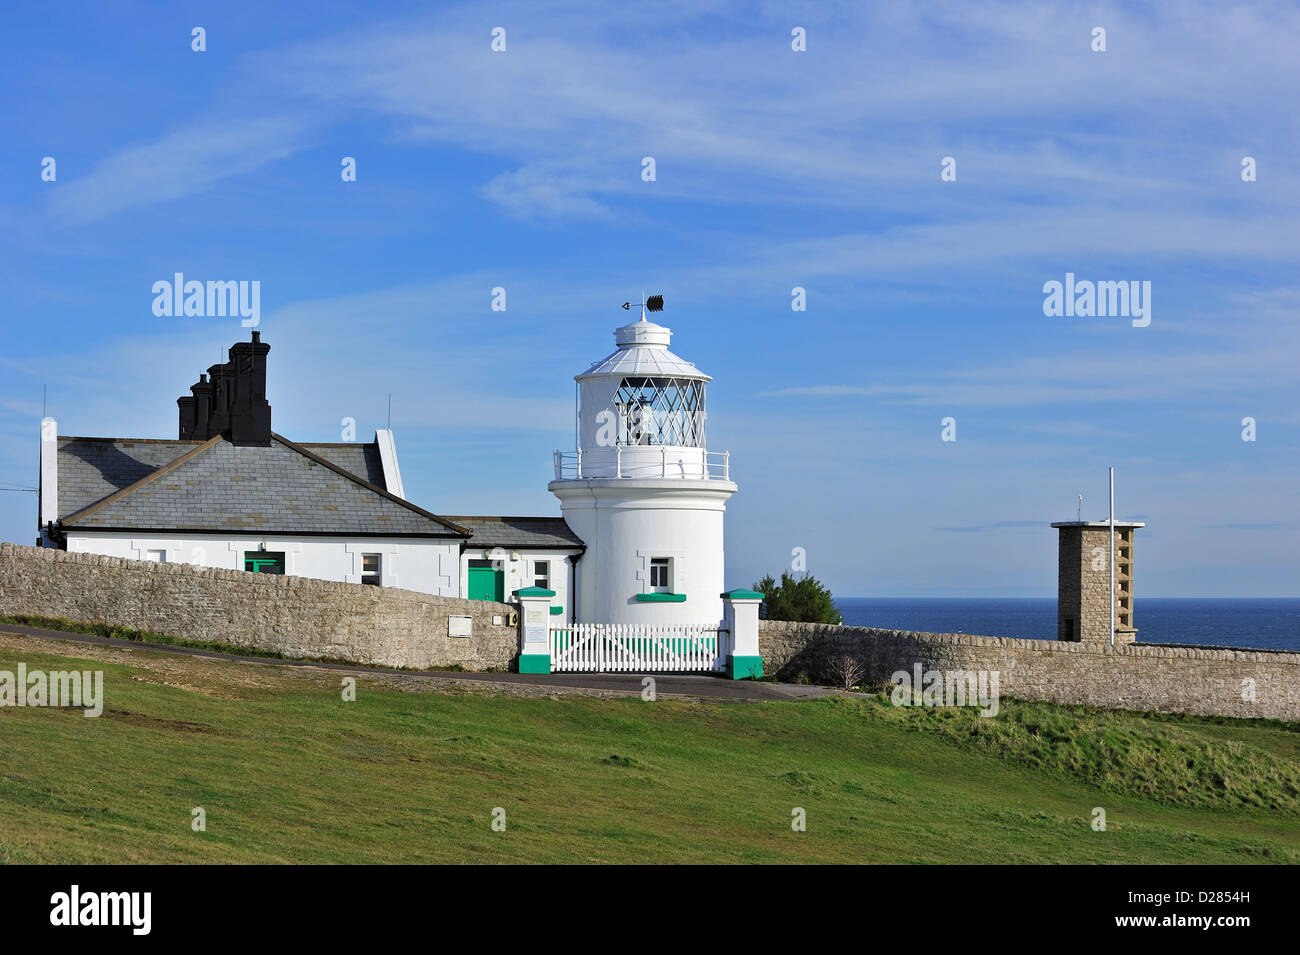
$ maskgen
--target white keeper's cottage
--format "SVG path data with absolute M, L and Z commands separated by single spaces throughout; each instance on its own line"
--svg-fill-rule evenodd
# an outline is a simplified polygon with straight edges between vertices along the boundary
M 756 649 L 726 643 L 733 613 L 756 614 L 759 595 L 743 590 L 724 596 L 724 505 L 738 487 L 730 480 L 728 454 L 707 450 L 705 397 L 709 376 L 669 351 L 670 329 L 642 318 L 615 330 L 616 351 L 576 376 L 575 449 L 555 452 L 551 491 L 560 499 L 561 517 L 440 516 L 406 500 L 393 432 L 380 429 L 370 443 L 296 443 L 272 431 L 266 384 L 268 346 L 257 333 L 229 350 L 229 362 L 211 366 L 178 402 L 179 426 L 176 440 L 62 436 L 52 418 L 43 420 L 40 445 L 39 544 L 77 552 L 394 587 L 436 595 L 502 601 L 518 599 L 528 615 L 527 643 L 521 647 L 520 669 L 726 669 L 739 676 L 762 673 Z

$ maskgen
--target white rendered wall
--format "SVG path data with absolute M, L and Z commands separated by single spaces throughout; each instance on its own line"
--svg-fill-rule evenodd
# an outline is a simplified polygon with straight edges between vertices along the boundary
M 574 622 L 570 588 L 570 561 L 566 558 L 577 555 L 572 551 L 533 549 L 505 549 L 468 547 L 461 556 L 460 579 L 460 594 L 467 595 L 469 563 L 471 559 L 500 560 L 504 574 L 504 595 L 506 601 L 512 601 L 515 590 L 533 586 L 535 579 L 534 562 L 541 560 L 549 561 L 550 589 L 556 593 L 550 605 L 562 607 L 565 613 L 550 616 L 551 625 Z
M 378 429 L 375 434 L 375 442 L 380 455 L 381 465 L 384 475 L 386 490 L 400 498 L 405 499 L 403 484 L 398 463 L 393 432 L 389 429 Z
M 723 526 L 726 500 L 738 489 L 734 483 L 715 480 L 706 481 L 613 479 L 551 482 L 550 489 L 560 499 L 565 520 L 588 547 L 578 566 L 578 621 L 593 623 L 662 625 L 691 624 L 718 625 L 723 616 L 724 562 Z M 669 557 L 673 563 L 672 591 L 686 594 L 685 602 L 639 602 L 636 595 L 651 592 L 649 567 L 652 557 Z
M 335 537 L 269 537 L 223 538 L 216 535 L 141 535 L 69 532 L 66 550 L 140 560 L 148 559 L 148 551 L 165 550 L 167 562 L 190 563 L 198 566 L 242 570 L 244 553 L 257 550 L 265 542 L 265 551 L 285 553 L 286 575 L 344 582 L 362 583 L 362 554 L 381 553 L 381 585 L 443 596 L 461 596 L 459 542 L 430 539 L 363 539 Z
M 47 524 L 58 521 L 57 425 L 56 420 L 48 417 L 42 420 L 41 427 L 39 462 L 38 525 L 43 546 L 49 546 L 46 530 Z

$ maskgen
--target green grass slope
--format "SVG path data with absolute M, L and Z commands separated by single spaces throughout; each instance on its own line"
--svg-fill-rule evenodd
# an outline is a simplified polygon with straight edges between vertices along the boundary
M 1159 717 L 1004 701 L 999 717 L 981 720 L 970 712 L 892 708 L 884 698 L 743 704 L 404 691 L 361 677 L 357 702 L 342 702 L 339 676 L 257 665 L 172 658 L 159 670 L 139 651 L 140 666 L 0 651 L 0 668 L 103 669 L 107 709 L 95 720 L 71 710 L 0 708 L 0 862 L 604 862 L 1243 863 L 1300 861 L 1300 730 L 1280 723 Z M 207 832 L 191 830 L 191 808 L 206 809 Z M 1105 808 L 1107 832 L 1091 829 L 1093 807 Z M 806 810 L 806 832 L 791 830 L 794 808 Z M 496 807 L 505 809 L 506 831 L 491 828 Z

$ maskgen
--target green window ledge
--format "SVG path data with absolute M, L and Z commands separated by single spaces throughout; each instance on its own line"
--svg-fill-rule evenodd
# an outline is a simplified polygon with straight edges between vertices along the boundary
M 559 606 L 550 606 L 550 615 L 559 615 L 564 613 L 563 607 Z
M 641 593 L 636 595 L 636 600 L 640 602 L 686 602 L 686 594 L 666 593 Z
M 555 596 L 555 591 L 537 587 L 524 587 L 513 592 L 516 596 L 531 597 L 551 597 Z

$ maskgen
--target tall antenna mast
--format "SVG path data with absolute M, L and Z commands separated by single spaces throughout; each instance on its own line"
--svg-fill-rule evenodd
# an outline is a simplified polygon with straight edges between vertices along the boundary
M 388 395 L 388 408 L 386 428 L 391 430 L 391 419 L 392 397 L 391 391 Z

